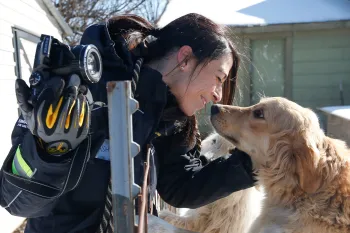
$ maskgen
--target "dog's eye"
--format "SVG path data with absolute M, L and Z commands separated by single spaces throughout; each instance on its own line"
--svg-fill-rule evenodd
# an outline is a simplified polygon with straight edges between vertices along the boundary
M 256 109 L 258 110 L 254 110 L 253 113 L 254 117 L 260 119 L 264 119 L 264 113 L 262 109 Z

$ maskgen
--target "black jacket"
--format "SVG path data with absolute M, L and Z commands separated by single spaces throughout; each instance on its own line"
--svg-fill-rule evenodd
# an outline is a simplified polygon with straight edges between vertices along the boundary
M 101 220 L 110 173 L 110 161 L 95 157 L 100 155 L 102 146 L 108 138 L 108 131 L 107 108 L 95 106 L 92 112 L 90 136 L 79 148 L 61 157 L 52 157 L 43 152 L 21 118 L 17 121 L 12 134 L 12 147 L 0 173 L 1 184 L 0 189 L 0 198 L 1 204 L 10 214 L 29 218 L 25 233 L 95 232 Z M 181 134 L 172 134 L 155 138 L 155 131 L 165 127 L 166 123 L 161 119 L 169 103 L 169 91 L 160 73 L 143 65 L 135 96 L 139 103 L 141 109 L 133 114 L 133 139 L 141 146 L 141 151 L 135 158 L 135 181 L 141 186 L 142 177 L 142 166 L 145 155 L 145 145 L 151 143 L 153 147 L 151 177 L 152 182 L 151 193 L 155 186 L 162 199 L 171 205 L 177 207 L 197 208 L 226 196 L 235 191 L 251 187 L 253 182 L 249 160 L 239 152 L 235 155 L 217 159 L 203 166 L 199 153 L 192 148 L 187 147 Z M 46 198 L 35 195 L 15 185 L 3 176 L 3 171 L 10 172 L 13 157 L 18 147 L 24 159 L 31 168 L 36 169 L 33 179 L 42 183 L 61 188 L 67 176 L 70 164 L 74 155 L 78 156 L 90 155 L 84 172 L 78 185 L 58 198 Z M 99 49 L 102 53 L 105 62 L 104 75 L 99 83 L 90 86 L 94 101 L 107 102 L 106 85 L 107 81 L 124 77 L 130 74 L 130 65 L 133 61 L 132 56 L 126 52 L 125 48 L 117 48 L 117 54 L 110 55 L 107 51 L 113 51 L 113 47 L 104 25 L 96 25 L 90 28 L 91 36 L 88 32 L 81 42 L 100 44 Z M 124 63 L 113 66 L 112 60 Z M 122 42 L 119 46 L 125 46 Z

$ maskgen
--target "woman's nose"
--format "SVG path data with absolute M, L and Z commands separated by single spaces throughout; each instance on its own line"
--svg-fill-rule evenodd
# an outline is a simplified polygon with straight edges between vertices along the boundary
M 218 95 L 215 91 L 213 94 L 213 102 L 216 103 L 220 102 L 221 98 L 220 95 Z
M 217 88 L 213 93 L 213 99 L 214 103 L 217 103 L 221 101 L 222 97 L 222 88 L 220 87 L 221 88 Z

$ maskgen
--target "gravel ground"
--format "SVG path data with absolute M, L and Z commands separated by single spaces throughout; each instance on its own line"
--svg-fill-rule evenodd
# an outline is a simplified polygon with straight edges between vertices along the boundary
M 13 233 L 24 233 L 24 231 L 26 224 L 26 220 L 24 220 L 24 221 L 18 228 L 13 231 Z

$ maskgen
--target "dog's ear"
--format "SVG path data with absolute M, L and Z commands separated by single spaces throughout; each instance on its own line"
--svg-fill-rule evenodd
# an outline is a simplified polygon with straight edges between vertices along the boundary
M 309 136 L 301 136 L 301 143 L 293 150 L 296 163 L 296 173 L 298 178 L 298 182 L 300 186 L 305 192 L 309 193 L 313 193 L 317 191 L 320 187 L 322 183 L 322 175 L 319 168 L 320 152 L 313 138 Z

